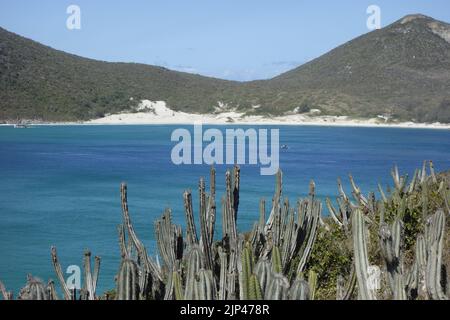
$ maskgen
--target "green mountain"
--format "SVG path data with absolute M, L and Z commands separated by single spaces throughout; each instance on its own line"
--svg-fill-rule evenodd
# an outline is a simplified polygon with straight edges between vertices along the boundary
M 0 28 L 0 120 L 35 119 L 47 121 L 70 121 L 97 118 L 107 113 L 113 113 L 130 109 L 143 99 L 166 101 L 171 109 L 203 113 L 212 112 L 219 101 L 250 113 L 279 115 L 288 112 L 307 112 L 312 109 L 319 109 L 323 114 L 359 117 L 374 117 L 381 114 L 390 115 L 393 119 L 426 122 L 438 121 L 450 123 L 450 25 L 422 15 L 410 15 L 382 29 L 371 32 L 353 40 L 306 64 L 272 79 L 242 83 L 222 80 L 169 70 L 164 68 L 139 64 L 102 62 L 84 58 L 58 51 L 14 34 Z

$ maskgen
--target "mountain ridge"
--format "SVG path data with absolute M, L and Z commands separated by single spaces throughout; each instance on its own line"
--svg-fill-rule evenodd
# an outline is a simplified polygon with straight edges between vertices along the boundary
M 404 120 L 420 122 L 450 122 L 450 25 L 423 15 L 416 14 L 406 16 L 380 30 L 376 30 L 355 38 L 311 61 L 271 79 L 242 82 L 225 80 L 171 70 L 162 67 L 131 63 L 98 61 L 63 52 L 27 39 L 0 28 L 0 119 L 33 118 L 45 121 L 67 121 L 95 119 L 104 115 L 132 109 L 140 100 L 165 101 L 174 110 L 196 113 L 214 112 L 219 102 L 250 114 L 280 115 L 294 112 L 303 113 L 315 108 L 328 115 L 343 115 L 366 118 L 383 114 L 394 120 Z

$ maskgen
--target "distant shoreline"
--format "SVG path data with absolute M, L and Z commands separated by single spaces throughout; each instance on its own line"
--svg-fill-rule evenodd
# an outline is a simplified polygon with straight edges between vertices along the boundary
M 50 126 L 157 126 L 166 125 L 171 126 L 175 125 L 188 126 L 196 124 L 208 125 L 233 126 L 239 125 L 246 126 L 254 125 L 255 126 L 306 126 L 329 127 L 348 127 L 371 128 L 390 128 L 413 129 L 423 129 L 446 130 L 450 130 L 450 124 L 441 124 L 415 123 L 411 122 L 391 123 L 371 123 L 370 120 L 350 120 L 339 122 L 311 121 L 298 122 L 278 121 L 272 121 L 270 118 L 265 121 L 252 122 L 248 121 L 222 122 L 213 122 L 207 121 L 198 122 L 176 121 L 171 122 L 167 121 L 157 121 L 151 122 L 137 121 L 95 122 L 97 120 L 81 122 L 52 122 L 32 123 L 28 125 L 29 127 Z M 13 123 L 9 124 L 0 124 L 0 127 L 14 127 Z
M 339 127 L 360 127 L 385 128 L 435 129 L 450 130 L 450 124 L 437 123 L 393 122 L 387 122 L 382 117 L 367 119 L 352 118 L 347 116 L 334 116 L 292 113 L 281 116 L 273 116 L 249 115 L 234 109 L 216 109 L 216 112 L 211 114 L 198 114 L 175 111 L 167 107 L 165 101 L 158 101 L 154 102 L 147 100 L 143 100 L 137 109 L 129 112 L 108 115 L 102 118 L 87 121 L 69 122 L 61 122 L 33 123 L 33 121 L 23 122 L 31 126 L 39 126 L 50 125 L 54 126 L 97 125 L 192 125 L 196 124 L 211 125 L 268 125 L 291 126 L 316 126 Z

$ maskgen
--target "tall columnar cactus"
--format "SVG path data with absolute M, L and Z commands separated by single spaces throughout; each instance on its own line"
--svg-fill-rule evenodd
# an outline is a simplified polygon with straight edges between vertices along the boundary
M 364 218 L 360 210 L 356 210 L 352 215 L 353 246 L 354 250 L 354 261 L 358 284 L 359 295 L 361 299 L 366 300 L 376 300 L 376 295 L 374 291 L 370 286 L 369 281 L 370 281 L 368 272 L 369 268 L 368 254 L 367 249 L 367 239 L 366 228 Z
M 96 290 L 100 267 L 101 259 L 96 255 L 95 260 L 94 269 L 92 273 L 91 266 L 91 252 L 88 250 L 86 250 L 84 256 L 83 262 L 84 272 L 84 281 L 80 296 L 81 300 L 96 300 Z M 56 247 L 52 246 L 51 251 L 52 263 L 56 274 L 62 288 L 65 300 L 71 300 L 75 299 L 74 294 L 69 288 L 65 280 L 59 260 L 57 254 Z
M 183 242 L 181 226 L 174 225 L 172 222 L 171 212 L 168 208 L 162 216 L 162 217 L 155 222 L 155 231 L 157 240 L 158 248 L 165 265 L 169 272 L 173 271 L 176 265 L 177 261 L 181 260 L 183 255 Z
M 63 291 L 64 296 L 65 300 L 72 300 L 72 294 L 70 290 L 67 285 L 66 281 L 65 281 L 61 266 L 57 255 L 56 247 L 52 247 L 51 250 L 52 263 L 56 274 L 60 284 Z
M 344 277 L 340 275 L 337 280 L 337 290 L 336 299 L 339 300 L 350 300 L 352 297 L 356 286 L 357 280 L 354 264 L 353 266 L 348 280 L 346 284 Z
M 228 265 L 228 260 L 226 252 L 225 252 L 220 246 L 218 250 L 219 258 L 220 271 L 219 278 L 219 286 L 218 299 L 221 300 L 226 300 L 227 296 L 227 287 Z
M 267 258 L 263 258 L 258 261 L 255 266 L 255 275 L 256 275 L 260 285 L 262 292 L 265 292 L 271 280 L 272 274 L 273 273 L 271 264 Z
M 211 300 L 216 299 L 216 289 L 213 274 L 211 270 L 200 269 L 197 274 L 194 284 L 194 300 Z
M 157 264 L 149 257 L 145 247 L 136 234 L 133 227 L 129 213 L 127 195 L 127 188 L 126 184 L 122 183 L 121 188 L 121 201 L 124 224 L 128 232 L 128 234 L 137 252 L 140 264 L 142 264 L 140 272 L 140 279 L 141 295 L 143 295 L 147 298 L 152 297 L 154 298 L 163 296 L 164 286 L 162 272 Z
M 191 247 L 198 243 L 198 239 L 195 225 L 194 218 L 192 200 L 192 195 L 190 191 L 185 191 L 183 195 L 184 202 L 184 206 L 186 218 L 186 226 L 187 230 L 186 233 L 187 239 L 187 243 L 188 247 Z
M 289 290 L 289 299 L 292 300 L 310 300 L 311 296 L 310 291 L 310 287 L 307 281 L 306 282 L 303 278 L 299 278 L 294 281 Z
M 178 271 L 174 271 L 172 275 L 172 277 L 174 297 L 175 300 L 183 300 L 184 298 L 184 291 L 183 289 L 181 277 Z
M 403 265 L 401 253 L 402 239 L 402 222 L 398 216 L 390 227 L 386 223 L 382 222 L 380 230 L 380 248 L 385 261 L 388 274 L 389 283 L 392 291 L 397 300 L 406 298 L 404 278 Z
M 28 278 L 26 286 L 23 288 L 21 290 L 18 297 L 19 300 L 49 300 L 49 296 L 48 291 L 45 284 L 40 280 L 29 275 Z
M 204 268 L 205 264 L 204 261 L 204 257 L 201 249 L 199 246 L 195 246 L 190 249 L 187 255 L 186 260 L 186 279 L 185 300 L 193 300 L 197 299 L 196 292 L 196 287 L 197 277 L 200 270 Z
M 59 300 L 59 298 L 56 290 L 55 285 L 53 280 L 49 280 L 46 288 L 48 293 L 49 299 L 50 300 Z
M 448 299 L 441 285 L 442 252 L 444 243 L 446 214 L 442 210 L 438 210 L 435 214 L 430 217 L 426 226 L 425 236 L 427 244 L 427 260 L 425 278 L 428 293 L 432 299 L 439 300 L 448 300 Z
M 282 264 L 281 254 L 279 248 L 276 246 L 274 246 L 272 250 L 272 254 L 271 259 L 273 271 L 275 273 L 280 273 L 283 271 Z
M 140 295 L 139 272 L 139 268 L 135 261 L 126 258 L 122 260 L 117 279 L 117 285 L 116 300 L 138 300 L 141 298 Z
M 83 300 L 96 300 L 96 290 L 99 273 L 101 260 L 97 255 L 94 260 L 95 260 L 94 269 L 91 273 L 91 251 L 86 250 L 84 259 L 83 263 L 84 267 L 84 287 L 82 291 Z
M 279 274 L 275 273 L 271 278 L 271 280 L 265 292 L 265 299 L 268 300 L 287 300 L 288 295 L 290 286 L 289 282 L 287 278 L 281 274 Z
M 314 300 L 315 299 L 316 291 L 318 283 L 318 277 L 316 272 L 312 270 L 310 270 L 308 278 L 308 283 L 310 296 L 310 300 Z
M 241 253 L 241 261 L 240 263 L 241 267 L 241 271 L 239 272 L 240 294 L 240 300 L 256 300 L 258 295 L 261 290 L 260 287 L 259 282 L 254 274 L 254 259 L 252 251 L 248 243 L 243 249 Z

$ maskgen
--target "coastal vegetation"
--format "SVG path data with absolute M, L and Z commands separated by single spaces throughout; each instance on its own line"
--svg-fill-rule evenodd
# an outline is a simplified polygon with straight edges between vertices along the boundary
M 249 232 L 239 231 L 237 225 L 241 187 L 239 166 L 227 172 L 225 194 L 220 197 L 216 194 L 216 171 L 211 167 L 208 189 L 205 179 L 200 178 L 198 190 L 199 208 L 195 214 L 190 190 L 183 194 L 186 228 L 172 223 L 172 212 L 168 208 L 155 223 L 155 231 L 161 262 L 151 257 L 134 229 L 128 205 L 128 191 L 126 183 L 121 185 L 121 197 L 123 224 L 118 227 L 118 235 L 121 261 L 115 281 L 114 289 L 103 294 L 96 291 L 101 259 L 95 256 L 92 269 L 90 251 L 85 251 L 84 258 L 83 288 L 77 293 L 66 284 L 56 249 L 51 248 L 51 258 L 63 295 L 59 298 L 53 280 L 46 283 L 30 275 L 26 284 L 17 297 L 22 300 L 54 300 L 58 299 L 109 300 L 274 300 L 353 299 L 443 300 L 449 297 L 447 274 L 450 260 L 449 256 L 448 217 L 450 213 L 450 181 L 447 174 L 436 174 L 431 162 L 415 172 L 413 177 L 401 176 L 397 168 L 392 169 L 393 186 L 386 190 L 379 186 L 379 198 L 373 191 L 365 196 L 350 175 L 351 193 L 346 192 L 338 179 L 336 200 L 327 199 L 323 202 L 316 197 L 314 181 L 310 183 L 308 196 L 293 203 L 283 196 L 283 175 L 280 170 L 276 176 L 275 190 L 271 203 L 260 200 L 259 218 Z M 13 295 L 0 281 L 0 291 L 6 300 L 14 299 Z M 196 214 L 201 224 L 194 223 Z M 324 215 L 323 208 L 327 207 L 328 215 Z
M 357 118 L 379 118 L 389 121 L 437 122 L 450 123 L 450 57 L 449 24 L 420 15 L 406 17 L 384 28 L 361 36 L 340 46 L 326 54 L 295 69 L 271 79 L 247 82 L 228 81 L 175 71 L 160 67 L 133 63 L 115 63 L 91 60 L 53 49 L 0 28 L 0 122 L 12 122 L 23 119 L 41 122 L 84 121 L 122 112 L 132 112 L 142 100 L 164 101 L 171 110 L 203 114 L 216 112 L 218 108 L 222 111 L 236 110 L 247 115 L 260 115 L 268 117 L 295 114 L 316 114 Z

